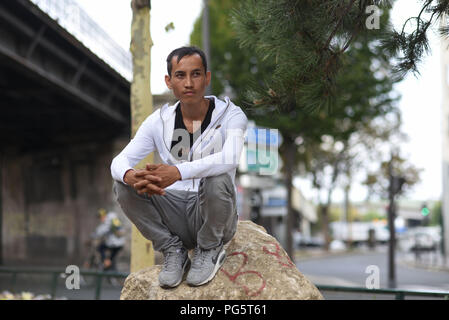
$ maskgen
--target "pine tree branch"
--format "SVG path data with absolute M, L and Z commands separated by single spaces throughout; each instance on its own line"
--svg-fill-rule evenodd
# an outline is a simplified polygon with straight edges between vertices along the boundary
M 432 2 L 434 0 L 427 0 L 426 4 L 424 5 L 419 14 L 417 17 L 411 17 L 407 19 L 403 25 L 401 32 L 401 36 L 402 35 L 404 34 L 404 30 L 406 26 L 410 20 L 417 20 L 417 26 L 416 30 L 419 30 L 421 20 L 421 16 L 422 14 Z
M 325 50 L 329 47 L 330 43 L 340 27 L 343 21 L 345 16 L 349 11 L 356 1 L 357 0 L 351 0 L 351 1 L 345 9 L 338 22 L 336 26 L 327 40 L 323 48 L 321 49 Z
M 304 35 L 306 36 L 306 37 L 316 48 L 317 53 L 318 53 L 320 48 L 316 45 L 317 41 L 316 42 L 307 30 L 297 31 L 298 36 L 301 37 Z
M 427 2 L 423 7 L 420 12 L 418 16 L 417 26 L 417 30 L 419 30 L 421 20 L 421 16 L 423 13 L 432 2 L 434 0 L 427 0 Z M 433 18 L 433 15 L 432 16 Z
M 360 9 L 359 13 L 357 17 L 358 18 L 357 20 L 358 22 L 356 28 L 352 33 L 351 37 L 350 38 L 346 43 L 344 47 L 340 50 L 339 54 L 344 53 L 349 47 L 349 46 L 352 42 L 358 35 L 362 29 L 362 22 L 360 18 L 363 16 L 363 12 L 364 6 L 360 6 L 359 9 Z M 359 3 L 362 4 L 362 1 Z

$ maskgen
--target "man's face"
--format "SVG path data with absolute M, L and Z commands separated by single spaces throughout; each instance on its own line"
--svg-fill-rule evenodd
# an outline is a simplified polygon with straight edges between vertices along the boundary
M 170 76 L 166 75 L 165 79 L 167 87 L 172 90 L 176 98 L 182 102 L 191 103 L 200 102 L 204 95 L 206 87 L 209 85 L 211 76 L 210 72 L 205 72 L 201 57 L 197 53 L 189 56 L 184 56 L 178 63 L 176 55 L 172 59 L 172 70 Z

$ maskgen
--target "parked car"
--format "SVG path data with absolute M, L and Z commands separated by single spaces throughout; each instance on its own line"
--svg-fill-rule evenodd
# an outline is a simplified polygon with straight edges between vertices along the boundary
M 316 248 L 323 247 L 324 245 L 324 240 L 319 236 L 305 236 L 301 234 L 301 232 L 296 231 L 294 232 L 293 233 L 293 240 L 296 247 L 301 248 L 311 248 L 315 247 Z
M 398 238 L 398 242 L 399 248 L 403 251 L 407 252 L 414 251 L 432 251 L 437 249 L 440 243 L 441 239 L 441 232 L 440 227 L 416 227 L 408 230 L 402 235 Z

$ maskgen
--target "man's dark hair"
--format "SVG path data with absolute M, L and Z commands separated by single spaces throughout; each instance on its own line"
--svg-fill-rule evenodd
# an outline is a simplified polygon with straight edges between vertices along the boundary
M 194 54 L 198 54 L 201 58 L 206 73 L 207 71 L 207 62 L 205 54 L 202 50 L 194 46 L 190 46 L 192 47 L 181 47 L 174 50 L 168 55 L 167 60 L 167 68 L 168 74 L 171 78 L 172 64 L 172 59 L 173 57 L 177 57 L 178 64 L 180 60 L 185 56 L 190 56 Z

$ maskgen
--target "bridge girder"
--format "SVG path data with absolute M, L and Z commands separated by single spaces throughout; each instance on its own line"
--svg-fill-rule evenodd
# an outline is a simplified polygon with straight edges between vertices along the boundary
M 26 0 L 0 0 L 0 145 L 16 144 L 43 144 L 73 139 L 78 140 L 82 137 L 86 139 L 86 133 L 92 134 L 95 141 L 98 131 L 98 137 L 108 137 L 129 132 L 130 120 L 130 83 L 117 72 L 99 58 L 30 1 Z

